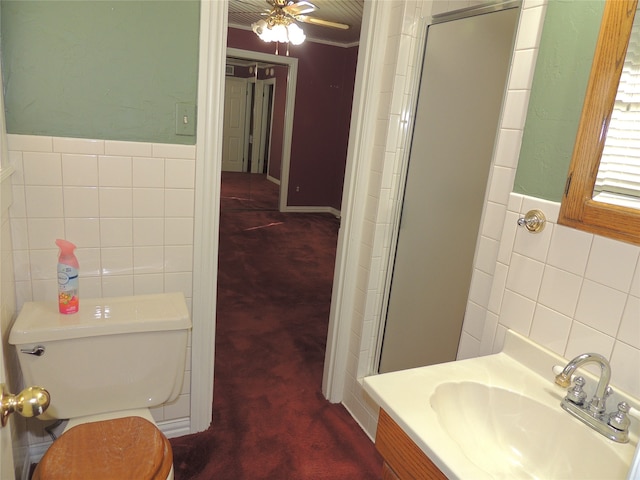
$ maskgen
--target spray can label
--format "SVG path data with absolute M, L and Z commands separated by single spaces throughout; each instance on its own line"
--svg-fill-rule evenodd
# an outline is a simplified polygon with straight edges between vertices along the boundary
M 71 266 L 63 264 L 58 264 L 57 272 L 58 274 L 58 287 L 59 295 L 58 300 L 60 313 L 68 314 L 77 312 L 79 308 L 79 298 L 78 294 L 79 287 L 78 274 L 77 269 Z

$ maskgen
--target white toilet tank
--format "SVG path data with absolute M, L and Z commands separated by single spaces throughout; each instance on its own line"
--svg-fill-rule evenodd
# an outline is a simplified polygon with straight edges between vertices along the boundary
M 15 345 L 26 386 L 37 385 L 48 390 L 51 396 L 51 404 L 41 419 L 66 419 L 116 411 L 157 406 L 175 399 L 181 391 L 185 367 L 188 337 L 191 322 L 182 292 L 164 294 L 94 299 L 81 299 L 79 312 L 74 314 L 59 314 L 56 302 L 26 302 L 10 332 L 9 343 Z

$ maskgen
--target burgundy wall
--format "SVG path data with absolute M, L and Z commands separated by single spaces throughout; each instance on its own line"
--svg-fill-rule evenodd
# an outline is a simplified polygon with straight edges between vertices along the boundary
M 289 55 L 298 59 L 298 73 L 289 179 L 288 204 L 292 206 L 330 206 L 340 210 L 344 177 L 358 47 L 347 48 L 330 46 L 306 41 L 300 46 L 290 46 Z M 276 44 L 262 42 L 253 32 L 232 28 L 228 29 L 228 47 L 274 54 Z M 280 45 L 280 53 L 284 54 L 286 46 Z

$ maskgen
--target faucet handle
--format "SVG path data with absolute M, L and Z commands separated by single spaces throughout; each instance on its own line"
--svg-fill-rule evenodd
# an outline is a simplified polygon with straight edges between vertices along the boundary
M 609 396 L 613 393 L 613 390 L 609 385 L 605 390 L 602 398 L 598 398 L 595 394 L 589 404 L 588 409 L 591 414 L 595 416 L 601 416 L 605 413 L 606 409 L 606 401 Z
M 585 383 L 584 378 L 580 376 L 575 379 L 574 386 L 568 389 L 566 399 L 577 405 L 583 405 L 587 395 L 583 390 Z
M 630 424 L 630 420 L 627 414 L 629 413 L 630 407 L 626 402 L 620 402 L 618 405 L 618 412 L 612 413 L 609 417 L 608 424 L 617 430 L 622 431 L 627 431 Z

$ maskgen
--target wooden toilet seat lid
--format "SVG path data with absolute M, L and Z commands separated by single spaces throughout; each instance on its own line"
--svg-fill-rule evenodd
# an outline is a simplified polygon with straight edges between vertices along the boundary
M 169 442 L 154 424 L 141 417 L 126 417 L 111 420 L 80 424 L 63 433 L 46 452 L 35 471 L 32 480 L 49 480 L 54 479 L 77 480 L 123 480 L 127 479 L 144 480 L 166 480 L 172 466 L 172 452 Z

